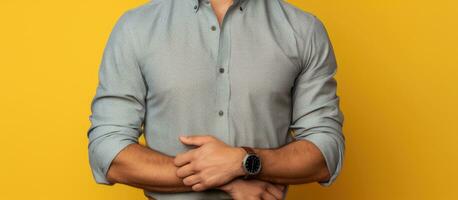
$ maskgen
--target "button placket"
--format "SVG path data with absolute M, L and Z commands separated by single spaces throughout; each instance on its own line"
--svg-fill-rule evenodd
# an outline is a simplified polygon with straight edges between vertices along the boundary
M 230 135 L 229 125 L 229 121 L 230 89 L 231 91 L 230 84 L 229 70 L 230 50 L 231 45 L 230 38 L 230 19 L 232 14 L 232 10 L 239 7 L 232 5 L 227 11 L 224 18 L 222 23 L 219 27 L 219 32 L 215 25 L 210 26 L 210 30 L 218 35 L 218 48 L 216 48 L 217 52 L 216 51 L 217 56 L 215 69 L 216 75 L 216 81 L 215 85 L 216 89 L 216 115 L 219 119 L 217 121 L 217 126 L 218 130 L 226 140 L 225 141 L 231 144 L 234 142 Z M 211 7 L 207 7 L 212 11 L 212 15 L 211 20 L 215 24 L 219 25 L 218 21 Z

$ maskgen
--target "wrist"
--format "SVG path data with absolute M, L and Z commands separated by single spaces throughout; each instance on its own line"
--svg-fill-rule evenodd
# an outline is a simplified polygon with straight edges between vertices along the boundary
M 233 189 L 233 187 L 231 183 L 227 183 L 227 184 L 216 187 L 216 189 L 218 189 L 227 193 L 230 193 Z
M 240 183 L 241 179 L 237 178 L 234 178 L 234 179 L 227 183 L 223 185 L 217 187 L 216 189 L 218 189 L 230 194 L 234 192 L 234 190 L 238 190 L 236 188 Z
M 261 158 L 260 157 L 257 153 L 255 149 L 250 147 L 244 146 L 242 146 L 242 148 L 246 153 L 246 155 L 243 160 L 242 164 L 242 168 L 245 174 L 244 179 L 250 179 L 256 177 L 260 172 L 262 168 Z
M 233 147 L 236 149 L 238 157 L 237 155 L 237 157 L 236 162 L 234 166 L 235 166 L 234 175 L 236 178 L 241 176 L 245 176 L 246 174 L 245 169 L 244 171 L 243 166 L 242 164 L 246 154 L 247 154 L 245 150 L 243 148 L 239 147 Z

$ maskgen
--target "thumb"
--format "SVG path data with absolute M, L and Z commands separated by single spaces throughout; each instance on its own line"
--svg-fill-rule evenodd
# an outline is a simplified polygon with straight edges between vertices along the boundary
M 208 136 L 180 136 L 180 141 L 185 144 L 188 145 L 202 146 L 202 145 L 211 141 L 212 141 L 212 137 Z

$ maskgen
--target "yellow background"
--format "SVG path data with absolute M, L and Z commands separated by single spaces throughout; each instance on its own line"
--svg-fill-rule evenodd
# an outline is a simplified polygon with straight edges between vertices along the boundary
M 458 2 L 453 0 L 295 0 L 290 2 L 317 15 L 325 24 L 331 37 L 339 63 L 338 73 L 339 93 L 345 117 L 344 131 L 347 141 L 347 148 L 343 172 L 332 187 L 326 188 L 313 184 L 292 187 L 288 199 L 343 199 L 354 200 L 377 199 L 458 199 L 457 169 L 458 161 L 458 106 Z M 89 171 L 86 131 L 89 126 L 90 102 L 94 94 L 97 81 L 97 72 L 103 48 L 113 25 L 123 11 L 141 4 L 147 0 L 79 0 L 75 1 L 49 0 L 0 0 L 0 126 L 1 130 L 0 199 L 79 199 L 97 200 L 102 199 L 144 199 L 141 190 L 119 185 L 111 187 L 95 184 Z

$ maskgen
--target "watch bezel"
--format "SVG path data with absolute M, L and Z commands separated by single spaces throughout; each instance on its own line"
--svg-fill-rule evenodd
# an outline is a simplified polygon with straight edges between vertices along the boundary
M 259 171 L 260 173 L 262 167 L 262 163 L 260 158 L 259 156 L 255 154 L 251 154 L 247 153 L 244 158 L 242 163 L 242 167 L 246 174 L 251 176 L 259 174 Z M 252 156 L 256 157 L 259 161 L 259 166 L 256 170 L 255 172 L 251 172 L 247 169 L 246 164 L 248 160 L 248 159 L 251 155 Z

